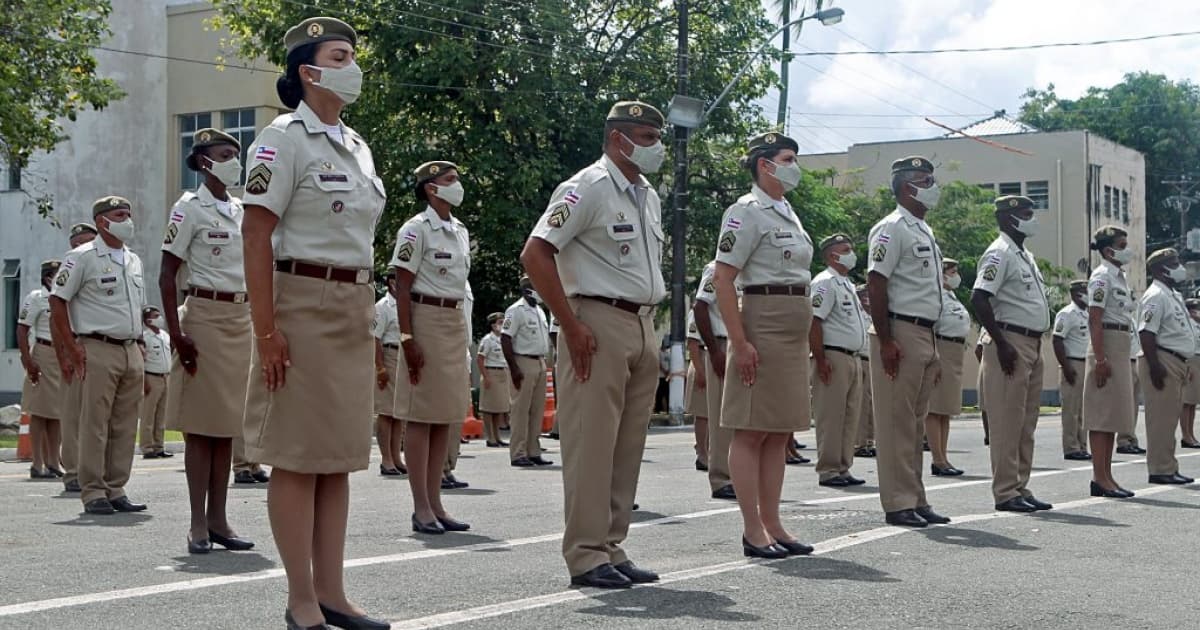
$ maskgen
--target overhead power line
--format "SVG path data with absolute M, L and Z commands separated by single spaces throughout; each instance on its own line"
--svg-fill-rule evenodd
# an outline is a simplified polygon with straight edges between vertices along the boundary
M 1181 32 L 1156 34 L 1135 37 L 1119 38 L 1074 42 L 1063 42 L 968 48 L 911 49 L 883 50 L 862 50 L 790 53 L 790 57 L 815 56 L 852 56 L 873 55 L 877 56 L 896 55 L 922 55 L 958 53 L 996 52 L 1019 51 L 1052 48 L 1077 47 L 1085 47 L 1147 41 L 1200 35 L 1200 31 Z M 743 54 L 754 55 L 759 51 L 734 50 L 717 51 L 723 54 Z

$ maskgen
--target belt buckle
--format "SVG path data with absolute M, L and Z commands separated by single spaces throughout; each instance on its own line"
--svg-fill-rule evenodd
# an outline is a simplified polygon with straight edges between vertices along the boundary
M 242 292 L 235 292 L 233 302 L 236 304 L 243 304 L 246 300 L 246 294 Z
M 464 308 L 464 304 L 465 300 L 457 300 L 453 308 L 456 310 L 461 310 Z M 443 299 L 443 306 L 447 300 Z
M 356 274 L 355 283 L 358 284 L 367 284 L 370 280 L 370 269 L 359 269 Z
M 655 307 L 650 305 L 639 305 L 637 312 L 638 316 L 644 316 L 648 315 L 652 313 Z

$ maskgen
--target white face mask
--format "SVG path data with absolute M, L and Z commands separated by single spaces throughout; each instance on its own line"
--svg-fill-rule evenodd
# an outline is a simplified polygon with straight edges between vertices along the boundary
M 796 188 L 800 182 L 802 177 L 802 169 L 797 163 L 785 164 L 779 164 L 768 160 L 775 168 L 774 176 L 782 185 L 785 191 L 790 191 Z
M 135 233 L 135 227 L 132 218 L 128 218 L 122 222 L 114 222 L 110 220 L 107 227 L 109 234 L 123 242 L 126 243 L 132 239 Z
M 961 284 L 962 277 L 956 273 L 951 275 L 950 274 L 944 275 L 944 284 L 951 290 L 956 290 Z
M 927 188 L 922 188 L 911 184 L 915 190 L 914 199 L 920 203 L 928 210 L 932 210 L 937 204 L 940 198 L 941 192 L 939 187 L 936 182 Z
M 839 255 L 837 257 L 838 263 L 844 266 L 847 270 L 851 270 L 855 268 L 857 261 L 856 253 L 852 251 L 848 253 Z
M 649 146 L 642 146 L 632 141 L 629 137 L 622 133 L 623 137 L 632 144 L 634 148 L 630 154 L 621 153 L 627 158 L 644 174 L 652 174 L 658 172 L 665 158 L 665 147 L 660 140 Z
M 1023 220 L 1014 216 L 1016 220 L 1015 229 L 1026 236 L 1032 237 L 1037 233 L 1039 226 L 1039 221 L 1037 215 L 1028 220 Z
M 207 158 L 210 162 L 210 166 L 205 168 L 226 186 L 235 186 L 240 182 L 242 167 L 239 159 L 236 157 L 224 162 L 215 162 Z
M 352 61 L 349 65 L 338 68 L 307 65 L 311 69 L 315 69 L 321 71 L 321 78 L 319 82 L 314 82 L 313 85 L 329 90 L 337 95 L 347 105 L 354 103 L 361 93 L 363 74 L 356 62 Z
M 1114 261 L 1121 265 L 1125 265 L 1132 261 L 1134 252 L 1127 247 L 1124 249 L 1113 249 L 1112 258 Z
M 454 207 L 460 206 L 464 199 L 465 193 L 461 181 L 456 181 L 451 184 L 444 186 L 436 185 L 435 196 L 445 201 Z
M 1186 268 L 1181 265 L 1176 267 L 1168 269 L 1168 276 L 1174 283 L 1181 283 L 1187 280 L 1188 276 Z

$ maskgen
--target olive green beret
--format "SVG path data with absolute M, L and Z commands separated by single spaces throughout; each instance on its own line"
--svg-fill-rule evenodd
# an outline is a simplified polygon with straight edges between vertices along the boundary
M 622 101 L 614 104 L 606 118 L 608 122 L 625 122 L 646 125 L 661 129 L 664 125 L 664 117 L 658 109 L 646 103 L 638 101 Z
M 774 132 L 765 132 L 750 139 L 748 143 L 748 153 L 757 149 L 771 149 L 776 150 L 789 149 L 795 152 L 799 152 L 799 146 L 795 140 L 780 133 Z
M 841 244 L 848 244 L 853 245 L 853 241 L 846 234 L 840 233 L 835 233 L 820 241 L 818 249 L 823 252 L 829 247 Z
M 122 197 L 113 195 L 109 195 L 96 200 L 93 205 L 93 217 L 97 216 L 105 212 L 122 208 L 131 210 L 131 203 L 126 199 Z
M 1178 258 L 1178 251 L 1172 248 L 1165 248 L 1154 251 L 1147 259 L 1146 263 L 1148 269 L 1152 268 L 1157 265 L 1165 262 L 1172 257 Z
M 1092 249 L 1096 250 L 1100 250 L 1113 244 L 1117 238 L 1128 235 L 1127 231 L 1117 226 L 1111 225 L 1107 225 L 1101 227 L 1094 232 L 1092 238 Z
M 1034 204 L 1033 200 L 1025 196 L 1017 195 L 1007 195 L 999 197 L 995 201 L 995 207 L 997 211 L 1010 210 L 1016 210 L 1026 208 L 1032 208 Z
M 505 318 L 505 314 L 501 312 L 494 312 L 489 314 L 487 318 L 489 325 L 497 321 L 501 321 Z
M 459 170 L 459 167 L 454 163 L 446 161 L 431 161 L 421 165 L 413 172 L 418 182 L 423 182 L 437 177 L 450 169 Z
M 338 19 L 330 17 L 313 17 L 305 20 L 289 29 L 284 36 L 284 43 L 287 53 L 290 53 L 299 46 L 333 40 L 340 40 L 348 42 L 353 46 L 357 44 L 357 35 L 354 29 L 346 23 Z
M 934 167 L 932 163 L 926 158 L 919 156 L 911 156 L 902 158 L 893 162 L 891 172 L 894 174 L 901 172 L 912 171 L 919 171 L 929 173 L 933 173 Z
M 147 305 L 142 308 L 141 312 L 143 316 L 156 311 L 161 313 L 161 309 L 156 306 L 152 305 Z
M 240 142 L 232 136 L 222 131 L 212 128 L 204 128 L 193 133 L 193 142 L 192 146 L 193 150 L 221 144 L 228 144 L 232 145 L 240 151 L 241 147 Z
M 86 232 L 89 232 L 95 235 L 98 235 L 98 231 L 96 227 L 89 223 L 77 223 L 70 228 L 69 235 L 72 238 Z
M 61 265 L 61 261 L 52 259 L 41 262 L 41 274 L 44 275 L 57 271 Z
M 1069 286 L 1071 291 L 1077 290 L 1078 289 L 1083 290 L 1087 290 L 1088 280 L 1084 279 L 1077 279 L 1071 281 Z
M 942 259 L 942 264 L 943 270 L 950 267 L 955 267 L 959 266 L 959 261 L 948 257 Z

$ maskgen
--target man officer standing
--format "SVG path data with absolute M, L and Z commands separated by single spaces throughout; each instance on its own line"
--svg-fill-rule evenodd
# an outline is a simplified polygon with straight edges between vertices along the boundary
M 720 426 L 723 383 L 725 374 L 728 333 L 716 302 L 714 279 L 716 261 L 710 261 L 704 268 L 695 300 L 692 307 L 697 331 L 706 349 L 707 360 L 704 366 L 706 386 L 705 393 L 708 412 L 708 476 L 712 499 L 736 500 L 736 493 L 732 484 L 729 462 L 729 453 L 734 430 Z
M 936 205 L 941 193 L 933 175 L 934 167 L 928 159 L 914 155 L 893 162 L 891 187 L 898 204 L 896 210 L 874 225 L 870 233 L 868 289 L 872 318 L 870 368 L 878 451 L 880 497 L 887 524 L 913 527 L 949 523 L 950 519 L 933 511 L 927 500 L 921 476 L 923 465 L 922 436 L 938 365 L 933 327 L 942 308 L 942 256 L 925 216 Z
M 164 436 L 168 390 L 168 379 L 171 369 L 171 344 L 169 334 L 158 326 L 160 311 L 157 307 L 148 305 L 142 308 L 143 326 L 142 344 L 145 351 L 145 396 L 141 406 L 140 419 L 139 442 L 144 459 L 169 458 L 175 455 L 164 448 Z
M 1087 280 L 1073 280 L 1070 284 L 1070 302 L 1055 315 L 1052 344 L 1060 370 L 1060 383 L 1063 459 L 1083 461 L 1090 460 L 1091 456 L 1087 449 L 1087 433 L 1083 426 L 1082 408 L 1083 378 L 1089 339 L 1087 306 L 1086 302 Z
M 993 341 L 984 350 L 986 388 L 989 396 L 990 446 L 995 508 L 1002 511 L 1027 512 L 1052 509 L 1051 505 L 1036 499 L 1027 488 L 1031 470 L 1044 367 L 1041 351 L 1041 337 L 1051 326 L 1043 279 L 1033 255 L 1024 246 L 1024 240 L 1036 233 L 1038 222 L 1031 199 L 1023 196 L 1003 196 L 995 200 L 995 216 L 1001 233 L 981 257 L 971 302 L 979 321 Z
M 539 306 L 528 276 L 522 276 L 519 282 L 521 297 L 505 311 L 501 332 L 501 344 L 513 387 L 509 420 L 511 431 L 509 444 L 511 465 L 516 467 L 547 466 L 554 462 L 541 457 L 540 437 L 546 397 L 546 370 L 545 357 L 548 353 L 549 328 L 545 314 Z
M 142 260 L 126 246 L 135 233 L 129 200 L 116 196 L 106 196 L 93 203 L 93 216 L 100 233 L 99 238 L 69 252 L 56 278 L 50 302 L 53 341 L 66 379 L 80 381 L 79 451 L 78 476 L 85 511 L 94 514 L 143 511 L 147 506 L 133 502 L 126 496 L 124 487 L 130 478 L 140 404 L 143 396 L 144 362 L 140 343 L 142 331 L 141 308 L 145 305 Z
M 658 581 L 659 575 L 636 567 L 620 546 L 627 537 L 659 368 L 653 314 L 666 292 L 661 270 L 663 241 L 660 200 L 643 174 L 656 173 L 666 154 L 661 139 L 664 118 L 658 110 L 644 102 L 626 101 L 614 104 L 605 121 L 603 157 L 558 186 L 526 244 L 521 259 L 532 283 L 561 325 L 560 358 L 557 388 L 561 427 L 565 516 L 563 551 L 573 585 L 627 589 L 631 584 Z

